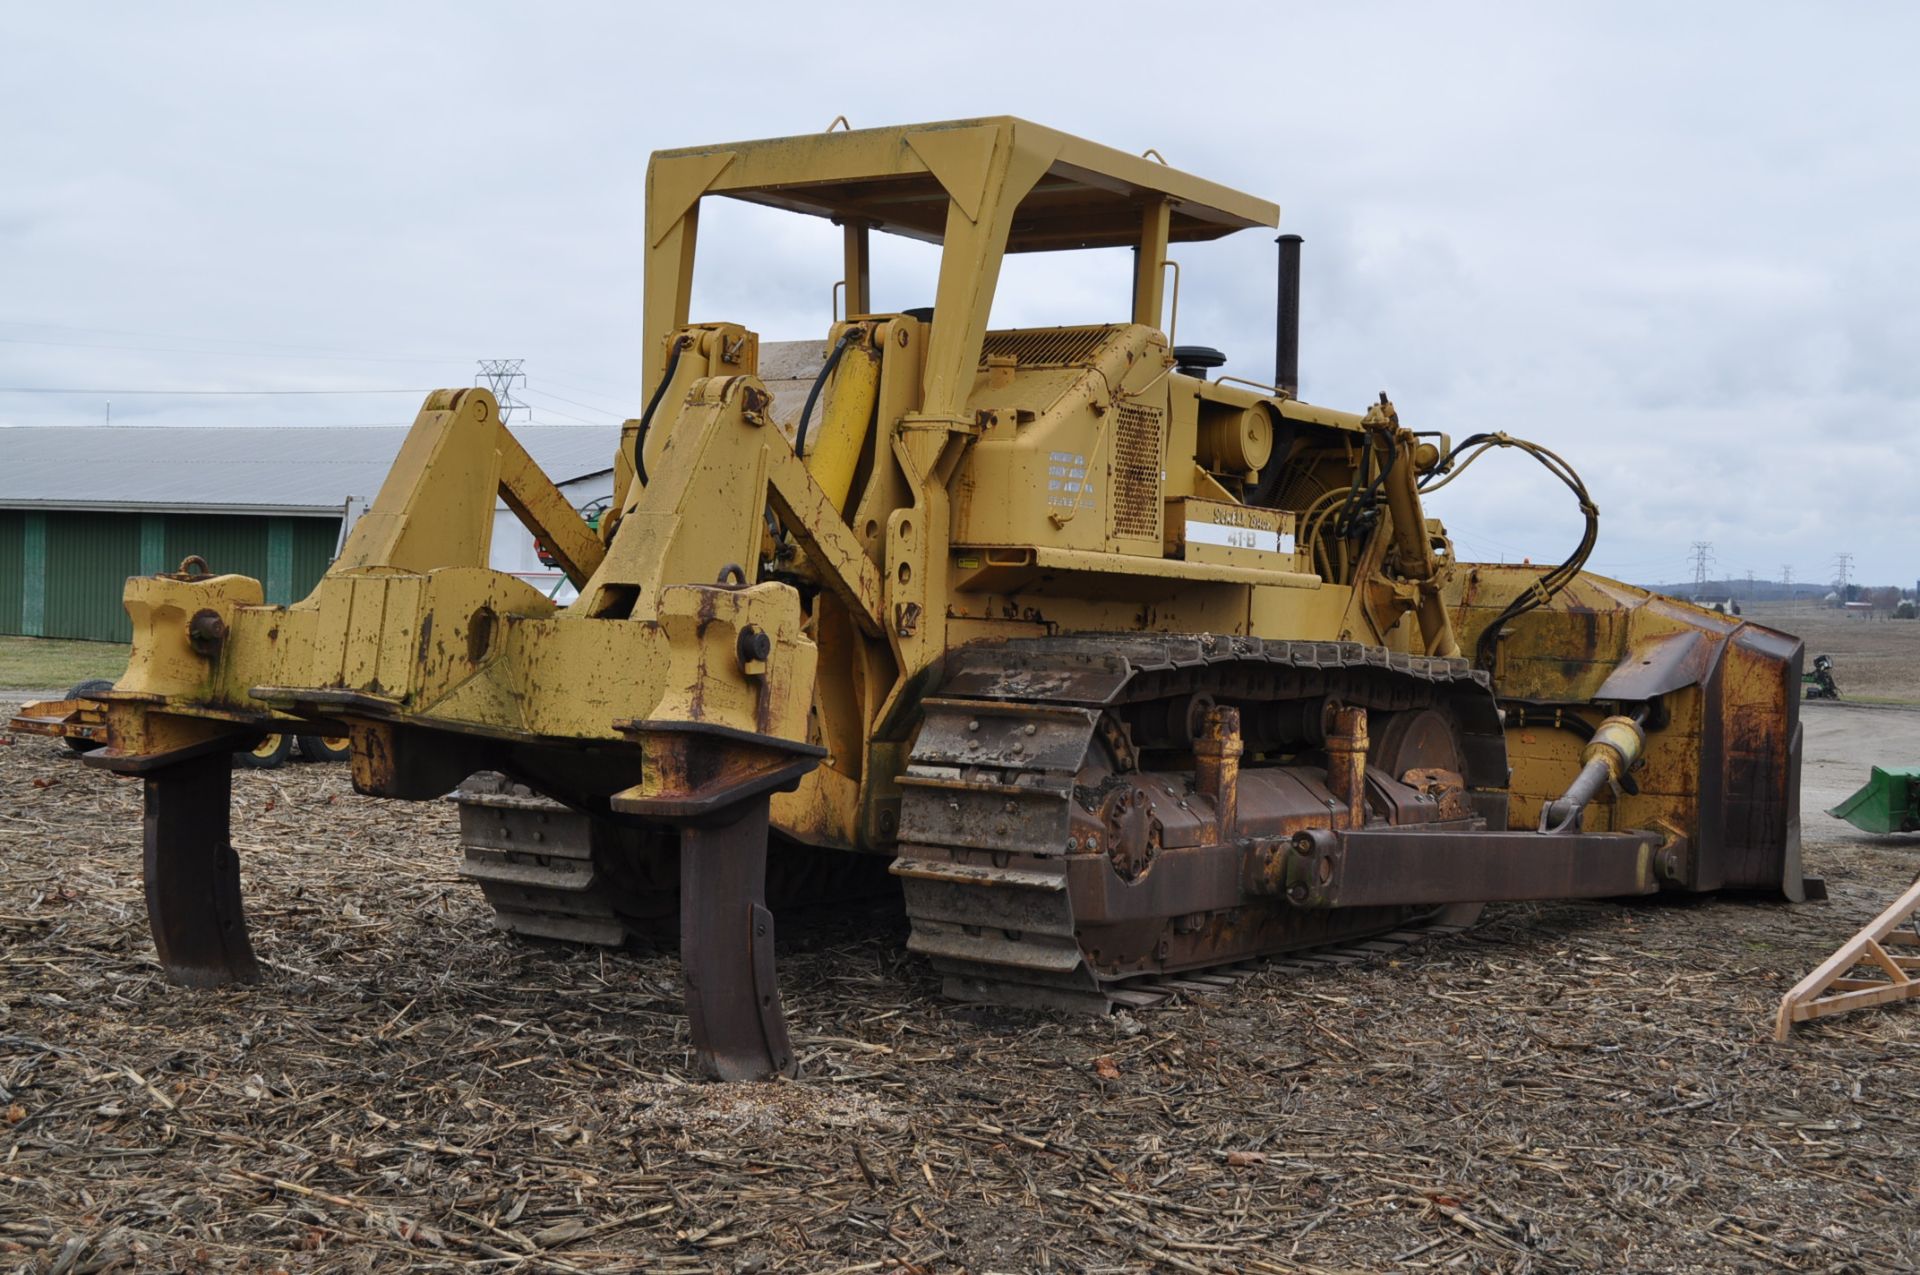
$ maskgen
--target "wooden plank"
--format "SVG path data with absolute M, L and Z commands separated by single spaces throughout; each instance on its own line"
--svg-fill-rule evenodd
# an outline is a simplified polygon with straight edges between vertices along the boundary
M 1793 1009 L 1794 1021 L 1804 1021 L 1858 1009 L 1893 1003 L 1914 998 L 1913 985 L 1887 985 L 1876 989 L 1843 992 L 1817 1000 L 1798 1004 Z
M 1908 922 L 1920 905 L 1920 880 L 1915 882 L 1877 917 L 1848 940 L 1782 997 L 1775 1027 L 1775 1040 L 1786 1041 L 1794 1023 L 1849 1010 L 1910 998 L 1920 992 L 1920 980 L 1912 979 L 1879 944 Z M 1843 990 L 1831 996 L 1825 995 L 1859 964 L 1878 965 L 1894 980 L 1882 988 Z M 1862 980 L 1846 979 L 1850 984 Z

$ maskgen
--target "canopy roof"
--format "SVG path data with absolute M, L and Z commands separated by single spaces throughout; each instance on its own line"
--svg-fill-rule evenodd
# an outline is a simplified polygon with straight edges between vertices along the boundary
M 655 243 L 692 200 L 709 193 L 847 222 L 859 220 L 890 233 L 936 242 L 943 239 L 951 197 L 972 218 L 992 192 L 990 181 L 993 152 L 1014 150 L 1051 160 L 1014 209 L 1006 251 L 1138 245 L 1144 213 L 1163 199 L 1169 204 L 1169 242 L 1210 240 L 1241 229 L 1277 226 L 1280 209 L 1274 204 L 1143 158 L 1015 118 L 1004 116 L 684 148 L 655 153 L 651 240 Z

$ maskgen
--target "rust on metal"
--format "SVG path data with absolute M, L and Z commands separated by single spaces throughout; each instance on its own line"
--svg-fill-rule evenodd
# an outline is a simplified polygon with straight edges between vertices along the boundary
M 1367 712 L 1364 707 L 1338 706 L 1331 710 L 1332 724 L 1326 739 L 1328 786 L 1334 797 L 1345 808 L 1346 826 L 1358 827 L 1365 822 L 1365 781 L 1368 745 Z
M 681 956 L 690 1034 L 702 1073 L 721 1080 L 754 1080 L 797 1073 L 797 1064 L 788 1035 L 775 974 L 773 920 L 765 904 L 767 805 L 764 796 L 737 804 L 723 816 L 689 823 L 681 827 Z
M 691 1038 L 702 1073 L 721 1080 L 750 1080 L 797 1073 L 797 1064 L 787 1033 L 775 974 L 773 918 L 766 906 L 768 803 L 773 792 L 793 787 L 824 755 L 823 748 L 717 726 L 679 721 L 636 721 L 619 724 L 641 747 L 643 782 L 610 798 L 612 811 L 668 824 L 678 830 L 681 956 Z
M 1240 760 L 1243 751 L 1238 710 L 1216 706 L 1207 711 L 1200 736 L 1193 744 L 1195 794 L 1212 804 L 1214 815 L 1214 835 L 1216 839 L 1229 839 L 1236 835 L 1238 827 L 1237 801 Z
M 1652 862 L 1653 837 L 1645 834 L 1573 833 L 1550 836 L 1526 832 L 1477 830 L 1464 837 L 1459 829 L 1377 828 L 1329 831 L 1305 854 L 1295 855 L 1289 863 L 1290 898 L 1304 907 L 1341 908 L 1393 904 L 1517 901 L 1646 895 L 1659 889 Z
M 88 698 L 67 699 L 24 702 L 9 720 L 9 728 L 28 734 L 66 739 L 76 746 L 100 746 L 108 742 L 105 714 L 97 702 Z
M 231 761 L 224 751 L 207 753 L 150 771 L 144 776 L 143 875 L 148 915 L 160 963 L 172 981 L 188 986 L 205 987 L 258 980 L 260 971 L 250 943 L 241 900 L 237 858 L 229 840 Z

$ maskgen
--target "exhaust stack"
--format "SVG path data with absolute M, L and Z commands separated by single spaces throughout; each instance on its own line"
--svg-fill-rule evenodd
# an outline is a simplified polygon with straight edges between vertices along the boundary
M 1276 358 L 1274 384 L 1292 398 L 1298 398 L 1299 307 L 1301 235 L 1285 234 L 1278 237 L 1278 288 L 1276 322 Z

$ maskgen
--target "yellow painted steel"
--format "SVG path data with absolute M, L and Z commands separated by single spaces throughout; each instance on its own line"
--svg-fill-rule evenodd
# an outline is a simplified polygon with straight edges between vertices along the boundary
M 772 801 L 775 827 L 814 845 L 886 848 L 917 680 L 957 645 L 978 639 L 1066 632 L 1178 632 L 1367 643 L 1401 655 L 1457 655 L 1525 585 L 1521 568 L 1463 567 L 1420 501 L 1416 437 L 1386 402 L 1348 411 L 1300 403 L 1271 388 L 1180 373 L 1161 327 L 1169 246 L 1279 222 L 1277 206 L 1130 154 L 1005 117 L 667 150 L 649 164 L 642 355 L 652 416 L 627 422 L 613 456 L 616 500 L 594 533 L 505 427 L 485 390 L 440 390 L 428 395 L 386 482 L 315 591 L 292 606 L 265 606 L 256 581 L 145 576 L 127 584 L 135 651 L 107 711 L 113 752 L 130 762 L 296 719 L 310 733 L 354 733 L 357 782 L 375 790 L 417 792 L 469 762 L 509 757 L 603 800 L 643 782 L 635 723 L 691 725 L 825 748 L 826 761 Z M 688 315 L 701 200 L 716 195 L 838 220 L 849 317 L 826 335 L 859 330 L 824 390 L 803 460 L 760 377 L 756 333 Z M 1500 648 L 1502 692 L 1554 703 L 1586 703 L 1629 646 L 1699 622 L 1586 576 Z M 988 332 L 988 319 L 1006 253 L 1086 246 L 1132 247 L 1131 307 L 1105 325 Z M 1677 720 L 1648 743 L 1641 795 L 1594 803 L 1590 822 L 1684 820 L 1697 799 L 1684 749 L 1706 726 L 1698 688 L 1681 686 L 1666 698 Z M 942 251 L 931 313 L 869 315 L 872 231 L 938 242 Z M 556 554 L 581 596 L 564 608 L 487 564 L 495 501 L 503 499 Z M 1580 736 L 1516 726 L 1512 822 L 1524 827 L 1579 765 Z M 445 753 L 440 771 L 408 778 L 406 748 Z M 1364 520 L 1345 506 L 1368 486 Z
M 880 382 L 880 356 L 866 340 L 858 340 L 844 351 L 824 391 L 816 438 L 806 459 L 808 468 L 837 512 L 846 505 L 852 490 L 855 474 L 871 431 Z

